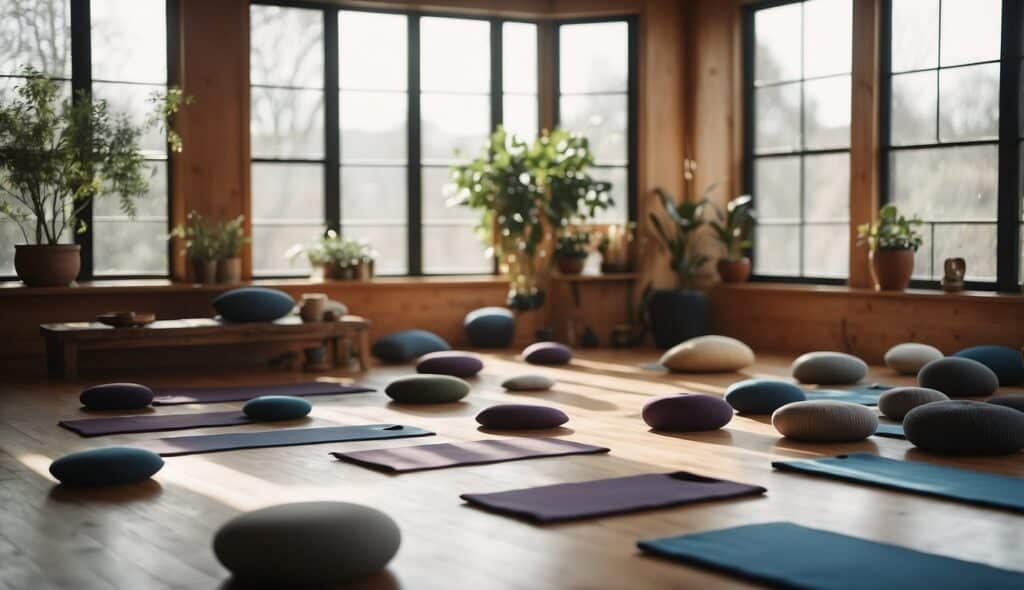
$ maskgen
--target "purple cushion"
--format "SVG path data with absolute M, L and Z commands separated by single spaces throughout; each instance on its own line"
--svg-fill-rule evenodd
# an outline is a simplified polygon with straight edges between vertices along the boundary
M 550 407 L 524 404 L 499 404 L 485 409 L 476 416 L 476 421 L 486 428 L 505 429 L 541 429 L 554 428 L 566 423 L 569 419 L 567 415 L 559 409 Z
M 475 375 L 484 367 L 480 358 L 475 354 L 459 351 L 440 351 L 427 354 L 419 358 L 416 369 L 418 373 L 449 375 L 459 377 L 469 377 Z
M 80 401 L 82 405 L 91 410 L 123 410 L 143 408 L 149 406 L 153 400 L 155 394 L 149 387 L 134 383 L 110 383 L 93 386 L 82 391 L 80 395 Z
M 728 424 L 733 415 L 732 407 L 719 397 L 702 394 L 682 394 L 657 397 L 647 402 L 643 407 L 642 416 L 645 422 L 655 430 L 674 431 L 681 432 L 711 430 L 717 429 Z
M 533 364 L 546 365 L 556 365 L 568 363 L 572 358 L 572 352 L 570 348 L 562 344 L 555 342 L 546 341 L 532 344 L 525 348 L 522 352 L 522 356 L 526 362 Z

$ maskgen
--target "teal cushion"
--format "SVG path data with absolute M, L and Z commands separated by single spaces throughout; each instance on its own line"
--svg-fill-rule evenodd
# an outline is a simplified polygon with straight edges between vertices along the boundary
M 1000 385 L 1004 386 L 1011 385 L 1017 385 L 1024 381 L 1024 359 L 1019 350 L 1005 346 L 989 345 L 983 345 L 966 348 L 955 353 L 956 357 L 972 359 L 985 365 L 997 375 Z
M 301 397 L 272 395 L 254 398 L 250 400 L 243 406 L 243 410 L 247 416 L 256 420 L 264 420 L 268 421 L 297 419 L 308 415 L 312 408 L 311 403 Z
M 726 391 L 724 398 L 737 412 L 747 414 L 770 414 L 782 406 L 792 402 L 807 400 L 805 392 L 797 386 L 791 383 L 777 380 L 765 379 L 749 379 L 732 384 Z
M 471 312 L 464 318 L 464 327 L 468 340 L 473 347 L 484 348 L 503 348 L 508 346 L 513 342 L 515 331 L 515 316 L 510 310 L 500 307 L 484 307 Z
M 467 395 L 470 390 L 470 384 L 459 378 L 446 375 L 421 374 L 399 378 L 391 382 L 385 389 L 385 393 L 398 403 L 423 404 L 448 403 L 458 401 Z
M 411 329 L 392 333 L 381 338 L 374 343 L 371 351 L 374 356 L 385 362 L 398 363 L 406 362 L 429 353 L 450 350 L 449 344 L 439 336 L 427 330 Z
M 163 459 L 157 454 L 145 449 L 126 447 L 107 447 L 71 453 L 56 460 L 50 465 L 50 473 L 63 484 L 77 486 L 106 486 L 128 484 L 146 480 L 160 470 L 164 464 Z
M 143 408 L 149 406 L 153 400 L 154 394 L 149 387 L 134 383 L 109 383 L 90 387 L 82 391 L 80 395 L 80 403 L 89 410 L 126 410 Z
M 244 287 L 228 291 L 216 297 L 212 302 L 213 306 L 223 319 L 232 322 L 271 322 L 286 316 L 293 310 L 295 303 L 291 296 L 280 290 L 261 287 Z

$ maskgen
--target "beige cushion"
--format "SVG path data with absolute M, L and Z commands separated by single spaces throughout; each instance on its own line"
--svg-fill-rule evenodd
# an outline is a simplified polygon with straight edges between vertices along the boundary
M 895 345 L 884 354 L 884 361 L 886 365 L 901 374 L 910 375 L 916 375 L 924 365 L 932 361 L 943 357 L 943 353 L 938 349 L 932 346 L 924 344 L 910 342 Z
M 878 406 L 880 412 L 886 416 L 895 420 L 902 421 L 905 415 L 915 407 L 932 402 L 949 400 L 948 396 L 939 391 L 929 388 L 909 386 L 892 388 L 882 393 L 879 399 Z
M 737 339 L 716 335 L 709 335 L 689 339 L 666 351 L 659 362 L 669 370 L 684 372 L 726 372 L 738 370 L 754 364 L 755 356 L 750 347 Z
M 772 416 L 772 424 L 778 432 L 787 437 L 797 440 L 815 442 L 847 442 L 863 440 L 874 433 L 878 426 L 878 419 L 874 411 L 863 405 L 832 400 L 811 400 L 790 403 L 776 410 Z

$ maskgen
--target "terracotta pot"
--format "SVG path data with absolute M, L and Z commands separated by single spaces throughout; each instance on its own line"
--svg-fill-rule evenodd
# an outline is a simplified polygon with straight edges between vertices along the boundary
M 241 259 L 237 257 L 218 260 L 216 264 L 216 270 L 217 282 L 222 283 L 237 283 L 241 281 Z
M 717 264 L 717 269 L 723 283 L 740 283 L 748 281 L 751 271 L 751 261 L 748 257 L 744 257 L 739 260 L 720 259 Z
M 326 294 L 322 293 L 306 293 L 302 295 L 300 309 L 300 316 L 304 322 L 318 322 L 324 320 L 324 313 L 328 298 Z
M 560 256 L 556 258 L 558 269 L 562 274 L 571 275 L 576 275 L 581 274 L 584 268 L 586 260 L 586 257 L 562 257 Z
M 192 259 L 194 281 L 201 284 L 211 284 L 216 283 L 218 266 L 216 260 L 210 260 Z
M 14 262 L 17 275 L 27 286 L 34 287 L 69 286 L 77 277 L 81 266 L 80 251 L 81 247 L 77 244 L 59 244 L 57 245 L 16 245 Z
M 880 249 L 870 252 L 869 256 L 871 264 L 871 273 L 878 290 L 899 291 L 906 289 L 909 285 L 914 267 L 914 249 Z

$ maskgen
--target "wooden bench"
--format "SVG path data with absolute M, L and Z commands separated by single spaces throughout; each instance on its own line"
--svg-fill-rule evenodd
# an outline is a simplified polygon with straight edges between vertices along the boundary
M 278 342 L 321 341 L 326 348 L 328 362 L 331 367 L 348 361 L 355 345 L 360 370 L 367 370 L 369 362 L 369 320 L 358 316 L 348 315 L 336 321 L 303 323 L 297 316 L 289 316 L 272 323 L 230 323 L 210 318 L 185 319 L 156 321 L 143 327 L 115 328 L 95 322 L 48 323 L 39 326 L 46 343 L 47 370 L 50 375 L 72 379 L 78 374 L 78 353 L 82 350 L 117 350 L 145 348 L 187 347 L 255 342 Z

